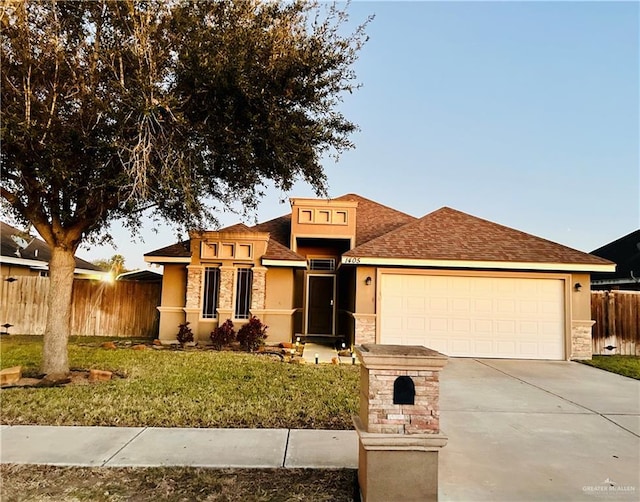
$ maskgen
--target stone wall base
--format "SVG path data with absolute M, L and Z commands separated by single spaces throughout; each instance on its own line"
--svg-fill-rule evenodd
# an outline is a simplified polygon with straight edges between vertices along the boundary
M 592 348 L 592 328 L 596 321 L 588 320 L 573 320 L 571 328 L 571 352 L 570 359 L 575 360 L 588 360 L 592 358 L 593 349 Z

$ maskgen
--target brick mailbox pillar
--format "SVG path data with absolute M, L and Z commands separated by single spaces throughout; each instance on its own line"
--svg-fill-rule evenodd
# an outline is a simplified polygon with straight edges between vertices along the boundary
M 447 356 L 421 346 L 363 344 L 355 349 L 361 366 L 360 414 L 353 419 L 359 438 L 359 458 L 358 479 L 362 498 L 364 502 L 391 501 L 435 501 L 438 497 L 438 452 L 448 441 L 439 429 L 439 373 L 447 362 Z

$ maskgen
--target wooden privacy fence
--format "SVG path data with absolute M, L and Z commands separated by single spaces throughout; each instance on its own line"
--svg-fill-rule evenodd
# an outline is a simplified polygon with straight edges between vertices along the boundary
M 91 336 L 135 337 L 151 337 L 156 335 L 158 331 L 159 314 L 156 307 L 160 304 L 161 284 L 155 283 L 128 281 L 119 281 L 112 283 L 82 279 L 74 279 L 70 335 Z M 49 284 L 48 277 L 16 276 L 16 281 L 8 282 L 4 276 L 0 282 L 0 325 L 7 323 L 13 325 L 9 329 L 9 334 L 44 334 L 47 312 L 46 300 Z
M 604 354 L 640 355 L 640 292 L 634 291 L 592 291 L 591 296 L 591 303 L 592 319 L 596 321 L 592 332 L 593 354 Z M 605 347 L 616 347 L 610 350 Z

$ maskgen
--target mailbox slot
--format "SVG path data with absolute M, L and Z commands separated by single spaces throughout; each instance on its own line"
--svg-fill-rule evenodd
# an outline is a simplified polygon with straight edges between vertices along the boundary
M 411 377 L 407 376 L 400 376 L 394 381 L 393 404 L 410 405 L 414 405 L 415 401 L 415 386 Z

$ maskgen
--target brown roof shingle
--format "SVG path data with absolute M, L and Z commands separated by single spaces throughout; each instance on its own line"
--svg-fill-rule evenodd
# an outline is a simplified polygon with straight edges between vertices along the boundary
M 191 258 L 190 240 L 186 240 L 149 252 L 144 254 L 144 256 L 155 257 L 182 258 Z
M 344 256 L 428 260 L 517 262 L 609 265 L 610 261 L 526 233 L 479 218 L 447 207 L 443 207 L 417 220 L 351 250 Z
M 335 199 L 345 201 L 354 201 L 358 202 L 356 217 L 356 246 L 359 246 L 406 224 L 416 220 L 416 218 L 400 211 L 391 208 L 368 199 L 356 194 L 346 194 Z

